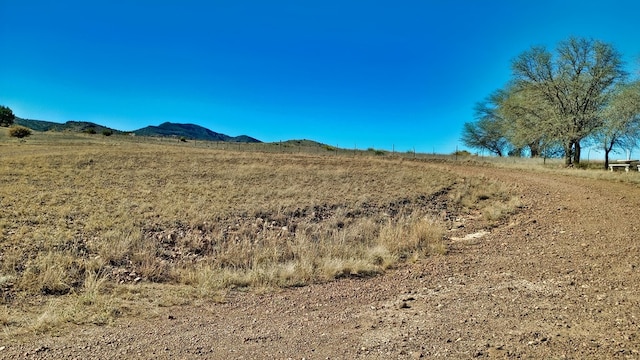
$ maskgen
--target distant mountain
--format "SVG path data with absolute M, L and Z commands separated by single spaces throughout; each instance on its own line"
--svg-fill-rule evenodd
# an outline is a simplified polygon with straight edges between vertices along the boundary
M 66 131 L 92 133 L 101 133 L 104 131 L 110 131 L 113 133 L 121 133 L 123 132 L 90 122 L 76 121 L 68 121 L 64 124 L 46 121 L 26 119 L 15 117 L 14 123 L 18 125 L 24 126 L 36 131 Z
M 57 131 L 61 131 L 63 124 L 45 121 L 39 120 L 21 119 L 23 118 L 16 117 L 14 120 L 14 124 L 24 126 L 37 131 L 48 131 L 56 128 Z
M 134 134 L 140 136 L 178 137 L 183 137 L 189 139 L 228 142 L 236 142 L 259 143 L 262 141 L 245 135 L 234 137 L 212 131 L 206 128 L 193 124 L 182 124 L 166 122 L 156 126 L 149 126 L 133 131 Z
M 193 124 L 182 124 L 166 122 L 158 126 L 149 126 L 133 131 L 134 134 L 139 136 L 162 137 L 174 137 L 199 140 L 230 142 L 255 143 L 260 143 L 261 141 L 246 135 L 234 137 L 212 131 L 206 128 Z M 124 132 L 90 122 L 78 121 L 67 121 L 65 124 L 47 121 L 27 119 L 16 117 L 14 123 L 18 125 L 24 126 L 36 131 L 67 131 L 102 134 L 106 130 L 116 134 Z
M 242 135 L 235 137 L 231 137 L 232 140 L 230 141 L 234 142 L 253 143 L 261 143 L 262 141 L 246 135 Z

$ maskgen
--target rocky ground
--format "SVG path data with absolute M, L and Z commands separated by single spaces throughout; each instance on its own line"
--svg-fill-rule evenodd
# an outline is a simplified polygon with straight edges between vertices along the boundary
M 0 337 L 0 358 L 55 359 L 59 358 L 96 359 L 132 358 L 283 359 L 356 359 L 481 358 L 563 358 L 567 359 L 640 358 L 640 242 L 640 187 L 634 185 L 517 170 L 466 167 L 454 169 L 460 173 L 482 171 L 485 176 L 513 184 L 522 195 L 523 210 L 505 223 L 484 233 L 470 225 L 449 234 L 449 253 L 391 271 L 382 276 L 360 279 L 348 278 L 333 282 L 263 294 L 235 293 L 223 304 L 165 308 L 154 320 L 124 319 L 110 326 L 81 326 L 59 335 L 31 335 L 14 338 Z

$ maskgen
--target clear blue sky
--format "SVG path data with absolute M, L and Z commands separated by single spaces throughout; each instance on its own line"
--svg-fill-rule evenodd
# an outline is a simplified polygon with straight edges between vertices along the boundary
M 0 104 L 11 107 L 18 117 L 62 122 L 69 120 L 91 121 L 125 131 L 169 121 L 195 123 L 232 136 L 246 134 L 267 142 L 305 138 L 343 147 L 396 149 L 446 153 L 457 148 L 463 123 L 473 119 L 473 105 L 510 79 L 510 60 L 533 45 L 552 46 L 572 35 L 590 37 L 612 43 L 624 56 L 628 71 L 635 72 L 640 66 L 640 2 L 633 0 L 530 0 L 526 1 L 438 0 L 407 1 L 399 0 L 212 0 L 208 1 L 126 0 L 56 1 L 0 0 Z

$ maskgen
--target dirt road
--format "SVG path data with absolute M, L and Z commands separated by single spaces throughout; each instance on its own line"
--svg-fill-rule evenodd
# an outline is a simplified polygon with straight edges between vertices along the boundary
M 487 177 L 514 184 L 521 193 L 524 209 L 503 225 L 492 229 L 485 236 L 463 239 L 460 233 L 451 233 L 449 254 L 430 258 L 374 278 L 349 279 L 266 294 L 235 294 L 227 303 L 195 307 L 167 308 L 154 320 L 123 320 L 111 326 L 74 328 L 70 333 L 55 337 L 50 335 L 4 340 L 0 345 L 0 358 L 52 359 L 57 358 L 107 359 L 120 358 L 294 359 L 491 358 L 563 358 L 571 359 L 640 358 L 640 249 L 640 188 L 633 185 L 515 170 L 457 168 L 458 173 L 482 171 Z M 470 226 L 461 231 L 477 231 Z

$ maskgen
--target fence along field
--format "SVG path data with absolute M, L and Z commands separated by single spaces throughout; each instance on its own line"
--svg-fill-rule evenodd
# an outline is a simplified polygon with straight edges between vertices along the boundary
M 224 150 L 207 147 L 177 146 L 112 137 L 94 137 L 63 134 L 37 134 L 23 143 L 0 135 L 0 322 L 8 334 L 24 331 L 52 331 L 67 323 L 105 324 L 123 316 L 148 316 L 154 307 L 205 301 L 224 301 L 225 293 L 234 289 L 268 289 L 328 281 L 345 276 L 372 276 L 406 262 L 446 253 L 446 231 L 455 218 L 469 213 L 495 222 L 518 207 L 508 189 L 480 177 L 462 179 L 444 166 L 394 157 L 333 155 Z

